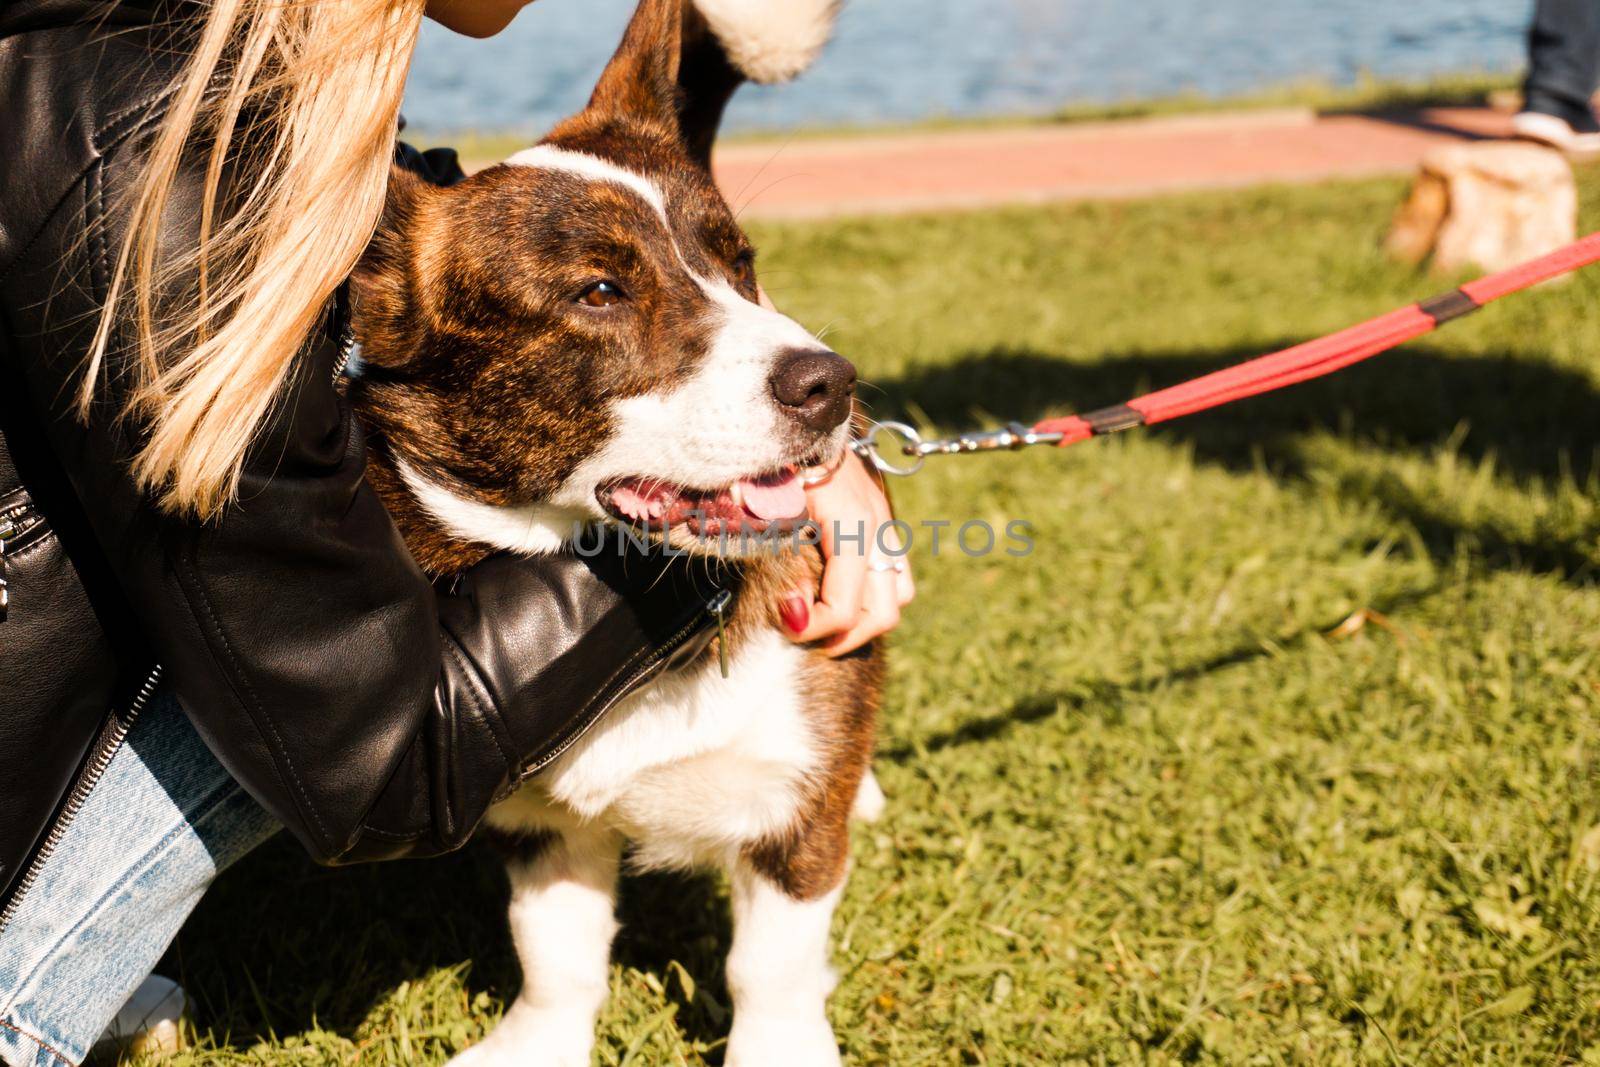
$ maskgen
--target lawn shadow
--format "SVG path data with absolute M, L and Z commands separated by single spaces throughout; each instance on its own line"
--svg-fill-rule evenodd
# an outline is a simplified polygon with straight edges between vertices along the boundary
M 687 1041 L 711 1044 L 726 1037 L 731 1023 L 731 1012 L 724 984 L 724 962 L 732 940 L 732 927 L 726 893 L 719 878 L 711 873 L 651 872 L 624 877 L 619 895 L 618 917 L 622 926 L 613 947 L 612 961 L 659 977 L 670 1001 L 679 1007 L 673 1020 Z M 684 969 L 692 981 L 692 996 L 673 964 Z
M 1469 430 L 1457 449 L 1462 458 L 1476 463 L 1492 456 L 1498 468 L 1518 479 L 1549 486 L 1569 477 L 1581 484 L 1600 474 L 1600 394 L 1592 380 L 1576 371 L 1506 353 L 1466 357 L 1437 347 L 1413 345 L 1326 378 L 1169 423 L 1147 431 L 1190 445 L 1200 459 L 1238 470 L 1264 468 L 1282 479 L 1304 478 L 1309 472 L 1300 444 L 1312 431 L 1340 429 L 1381 450 L 1414 451 L 1442 446 L 1463 423 Z M 1067 409 L 1086 411 L 1210 372 L 1294 341 L 1264 347 L 1142 352 L 1083 363 L 1028 349 L 996 348 L 866 385 L 862 390 L 875 416 L 892 418 L 918 410 L 942 428 L 964 428 L 1014 419 L 1027 422 Z M 1463 527 L 1440 517 L 1431 501 L 1419 499 L 1396 480 L 1361 493 L 1418 530 L 1437 560 L 1453 559 L 1463 539 L 1473 541 L 1492 565 L 1554 573 L 1586 582 L 1595 575 L 1590 546 L 1585 540 L 1532 542 L 1511 538 L 1490 526 Z
M 348 1037 L 398 983 L 417 980 L 436 969 L 467 965 L 468 995 L 484 989 L 497 997 L 513 996 L 520 982 L 506 924 L 504 876 L 494 852 L 476 846 L 436 859 L 329 868 L 317 866 L 287 834 L 280 834 L 220 877 L 192 915 L 157 970 L 184 984 L 194 1002 L 194 1015 L 201 1030 L 212 1029 L 218 1040 L 242 1048 L 258 1040 L 319 1027 Z
M 403 982 L 414 982 L 437 969 L 465 966 L 468 999 L 482 992 L 508 1006 L 522 985 L 506 919 L 507 889 L 499 854 L 477 844 L 448 857 L 335 868 L 317 867 L 287 835 L 280 835 L 217 879 L 157 970 L 181 982 L 194 998 L 197 1023 L 234 1047 L 318 1027 L 350 1038 L 379 1002 Z M 679 1009 L 675 1021 L 689 1039 L 712 1043 L 725 1036 L 730 1018 L 722 988 L 722 963 L 732 936 L 725 897 L 715 877 L 651 873 L 624 876 L 619 895 L 620 929 L 612 959 L 655 975 Z M 675 962 L 693 976 L 694 997 L 673 974 Z
M 1271 645 L 1255 640 L 1171 670 L 1129 682 L 1117 682 L 1106 679 L 1086 679 L 1052 691 L 1032 694 L 996 714 L 965 720 L 948 729 L 933 733 L 914 743 L 904 742 L 880 748 L 875 758 L 901 764 L 922 755 L 1002 737 L 1023 726 L 1049 719 L 1065 710 L 1097 716 L 1101 721 L 1118 721 L 1127 697 L 1150 693 L 1174 684 L 1201 679 L 1217 672 L 1265 658 L 1281 655 L 1285 649 L 1333 631 L 1344 619 L 1331 618 L 1286 637 L 1276 637 Z M 1430 598 L 1439 588 L 1431 584 L 1383 597 L 1369 605 L 1369 609 L 1386 615 Z

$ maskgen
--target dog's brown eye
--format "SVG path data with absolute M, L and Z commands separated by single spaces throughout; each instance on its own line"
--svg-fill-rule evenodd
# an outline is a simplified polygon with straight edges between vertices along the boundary
M 736 257 L 732 264 L 736 281 L 742 285 L 753 285 L 755 277 L 755 256 L 753 251 L 747 250 Z
M 579 294 L 578 301 L 592 307 L 605 307 L 613 305 L 621 301 L 624 297 L 622 290 L 615 283 L 608 281 L 602 281 L 591 284 Z

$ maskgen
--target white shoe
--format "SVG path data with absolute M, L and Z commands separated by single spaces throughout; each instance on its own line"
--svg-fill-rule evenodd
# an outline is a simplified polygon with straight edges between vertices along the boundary
M 145 1056 L 163 1056 L 181 1051 L 185 1044 L 179 1023 L 187 1007 L 187 996 L 179 985 L 163 977 L 152 975 L 145 979 L 108 1026 L 93 1048 L 96 1057 L 121 1053 Z
M 1513 131 L 1518 137 L 1540 143 L 1574 155 L 1600 155 L 1600 132 L 1580 132 L 1564 119 L 1540 112 L 1524 111 L 1515 115 L 1512 120 Z

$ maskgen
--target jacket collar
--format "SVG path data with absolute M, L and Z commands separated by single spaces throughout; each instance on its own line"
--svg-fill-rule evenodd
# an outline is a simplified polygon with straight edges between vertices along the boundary
M 203 7 L 203 0 L 0 0 L 0 37 L 87 23 L 115 27 L 150 25 L 169 20 L 185 12 L 193 13 Z

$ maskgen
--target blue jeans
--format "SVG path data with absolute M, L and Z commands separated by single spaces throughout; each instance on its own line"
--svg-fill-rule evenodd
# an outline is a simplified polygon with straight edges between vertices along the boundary
M 1529 71 L 1525 87 L 1526 109 L 1559 117 L 1575 125 L 1589 116 L 1591 97 L 1600 85 L 1600 0 L 1537 0 L 1529 38 Z M 1593 125 L 1590 120 L 1582 124 L 1586 127 Z
M 233 780 L 197 735 L 177 701 L 165 693 L 152 700 L 70 826 L 0 938 L 0 1059 L 13 1067 L 56 1067 L 81 1063 L 109 1020 L 150 972 L 217 873 L 271 836 L 279 825 Z

